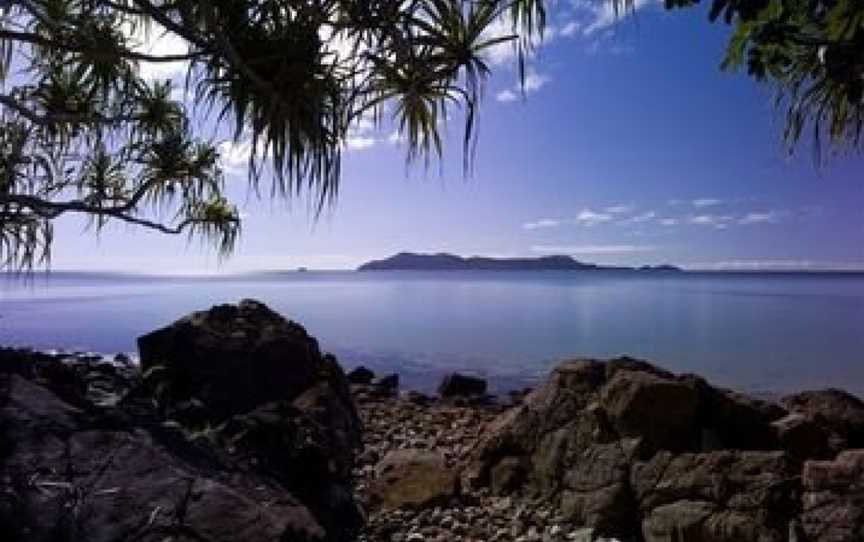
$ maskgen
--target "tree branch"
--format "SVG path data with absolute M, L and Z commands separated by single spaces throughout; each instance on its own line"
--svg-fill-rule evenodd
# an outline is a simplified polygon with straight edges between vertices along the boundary
M 117 58 L 155 63 L 190 61 L 205 55 L 205 51 L 196 51 L 191 53 L 172 55 L 152 55 L 123 48 L 113 51 L 109 51 L 85 47 L 71 43 L 62 43 L 33 33 L 2 29 L 0 33 L 0 39 L 5 39 L 34 44 L 58 50 L 63 50 L 84 53 L 95 57 L 112 59 Z

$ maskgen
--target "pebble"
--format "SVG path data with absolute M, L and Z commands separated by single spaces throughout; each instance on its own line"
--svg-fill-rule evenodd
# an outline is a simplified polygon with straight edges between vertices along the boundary
M 375 465 L 391 450 L 409 448 L 433 449 L 444 456 L 449 466 L 458 465 L 468 460 L 474 445 L 483 433 L 485 425 L 510 406 L 492 404 L 444 403 L 428 398 L 421 400 L 409 393 L 402 397 L 371 393 L 367 386 L 356 385 L 351 387 L 364 427 L 364 450 L 359 456 L 354 473 L 356 477 L 355 496 L 368 512 L 368 521 L 357 542 L 562 542 L 568 541 L 587 542 L 593 539 L 590 530 L 572 528 L 546 504 L 518 495 L 502 497 L 490 495 L 487 489 L 476 491 L 464 487 L 461 495 L 445 505 L 425 510 L 398 510 L 383 512 L 371 506 L 364 492 L 376 475 Z

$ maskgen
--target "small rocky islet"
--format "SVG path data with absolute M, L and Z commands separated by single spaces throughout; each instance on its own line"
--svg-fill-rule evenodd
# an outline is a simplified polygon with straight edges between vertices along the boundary
M 839 390 L 807 391 L 769 403 L 713 386 L 698 376 L 672 374 L 646 362 L 629 358 L 564 361 L 537 390 L 501 401 L 487 395 L 484 381 L 456 373 L 442 382 L 437 398 L 399 389 L 399 375 L 377 375 L 361 367 L 347 374 L 303 327 L 250 300 L 197 312 L 139 339 L 140 366 L 121 356 L 113 360 L 0 348 L 0 540 L 46 542 L 395 541 L 514 541 L 535 542 L 611 540 L 657 542 L 851 542 L 864 540 L 864 402 Z

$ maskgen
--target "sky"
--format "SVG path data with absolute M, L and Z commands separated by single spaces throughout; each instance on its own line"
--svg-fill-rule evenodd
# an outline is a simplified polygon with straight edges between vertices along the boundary
M 52 268 L 60 269 L 203 274 L 285 269 L 345 269 L 404 250 L 509 257 L 567 254 L 584 261 L 620 265 L 671 263 L 694 269 L 864 269 L 864 156 L 838 156 L 819 168 L 805 141 L 790 158 L 781 140 L 783 117 L 772 105 L 773 89 L 719 68 L 729 28 L 708 23 L 705 7 L 667 13 L 653 0 L 637 0 L 637 15 L 617 20 L 605 3 L 560 0 L 551 14 L 545 42 L 530 61 L 523 96 L 511 49 L 505 46 L 489 53 L 494 74 L 487 83 L 479 127 L 479 143 L 472 175 L 464 176 L 461 164 L 461 125 L 453 121 L 443 162 L 428 168 L 406 165 L 404 148 L 388 126 L 358 125 L 347 142 L 338 202 L 318 217 L 304 197 L 277 201 L 249 192 L 245 167 L 249 146 L 225 141 L 221 146 L 229 194 L 243 214 L 243 234 L 233 255 L 221 260 L 209 246 L 124 225 L 110 226 L 96 236 L 79 217 L 63 218 L 56 226 Z M 151 69 L 153 77 L 179 76 L 180 65 Z M 168 50 L 177 45 L 165 39 L 149 47 Z

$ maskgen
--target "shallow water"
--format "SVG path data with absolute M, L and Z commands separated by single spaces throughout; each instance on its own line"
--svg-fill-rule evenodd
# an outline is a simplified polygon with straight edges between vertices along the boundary
M 160 278 L 101 274 L 37 274 L 30 282 L 0 279 L 0 344 L 106 352 L 135 352 L 135 338 L 191 311 L 248 297 L 259 299 L 305 326 L 319 340 L 323 349 L 335 353 L 348 368 L 361 363 L 380 371 L 399 371 L 407 386 L 430 390 L 442 373 L 456 369 L 488 375 L 498 389 L 531 383 L 559 360 L 574 356 L 606 357 L 624 353 L 649 359 L 675 371 L 700 373 L 716 383 L 755 392 L 779 393 L 795 389 L 836 386 L 864 396 L 864 274 L 751 274 L 737 273 L 629 274 L 598 272 L 323 272 L 259 274 L 218 278 Z

